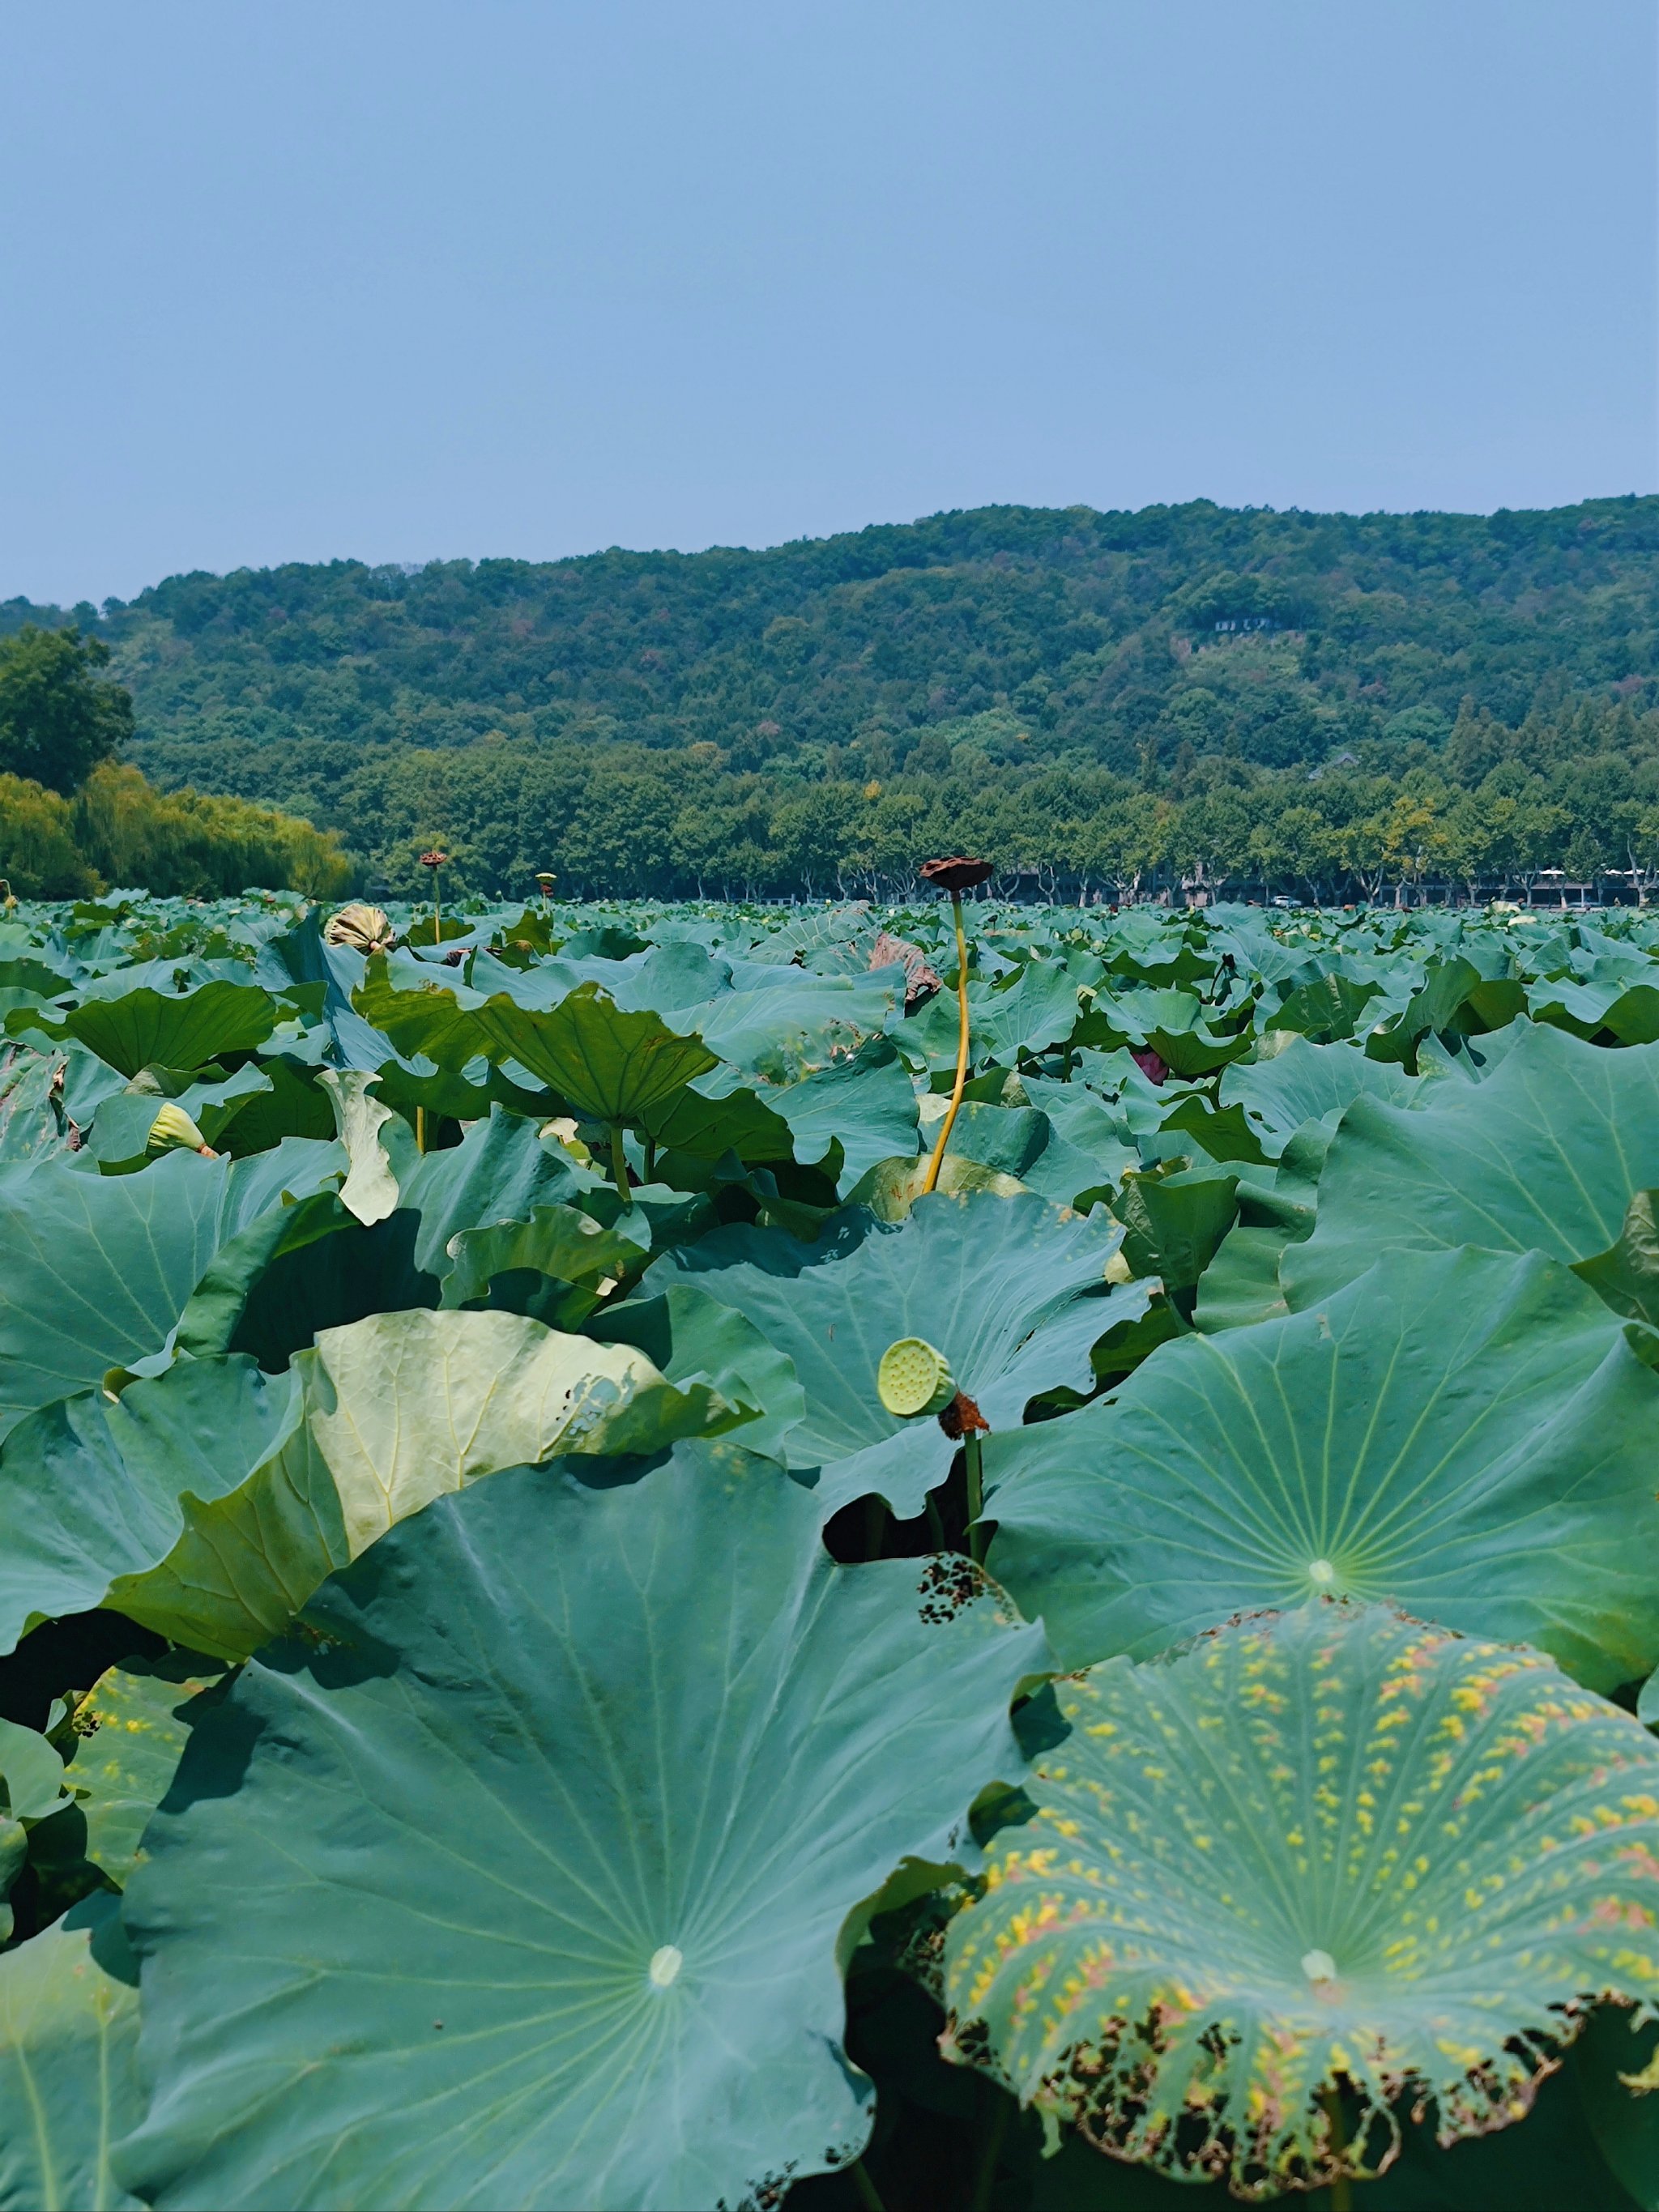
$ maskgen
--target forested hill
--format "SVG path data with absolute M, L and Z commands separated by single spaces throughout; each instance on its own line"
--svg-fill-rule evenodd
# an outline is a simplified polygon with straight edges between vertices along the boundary
M 75 619 L 105 638 L 137 704 L 135 758 L 154 778 L 270 799 L 340 828 L 381 876 L 402 883 L 422 836 L 448 835 L 481 887 L 554 852 L 538 813 L 565 821 L 597 777 L 630 775 L 732 818 L 679 840 L 667 816 L 638 832 L 656 843 L 650 866 L 617 849 L 574 859 L 594 888 L 688 888 L 746 840 L 745 881 L 782 882 L 778 807 L 820 787 L 828 817 L 900 794 L 986 793 L 1072 790 L 1084 811 L 1121 789 L 1174 806 L 1220 789 L 1307 789 L 1309 773 L 1373 779 L 1430 770 L 1448 789 L 1474 787 L 1501 766 L 1547 777 L 1568 757 L 1622 757 L 1638 781 L 1659 754 L 1659 496 L 1535 513 L 1342 516 L 1220 509 L 1206 502 L 1122 514 L 998 507 L 755 552 L 609 553 L 554 562 L 435 562 L 411 570 L 345 562 L 172 579 L 101 613 L 5 605 L 0 623 Z

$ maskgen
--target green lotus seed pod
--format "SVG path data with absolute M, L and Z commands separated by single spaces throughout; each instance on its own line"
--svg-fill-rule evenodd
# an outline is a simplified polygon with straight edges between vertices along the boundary
M 153 1158 L 175 1149 L 207 1152 L 210 1151 L 200 1129 L 189 1115 L 173 1101 L 163 1103 L 149 1129 L 145 1150 Z
M 896 1340 L 883 1355 L 878 1371 L 877 1389 L 884 1407 L 895 1417 L 906 1419 L 939 1413 L 955 1397 L 956 1384 L 946 1358 L 934 1346 L 916 1337 Z

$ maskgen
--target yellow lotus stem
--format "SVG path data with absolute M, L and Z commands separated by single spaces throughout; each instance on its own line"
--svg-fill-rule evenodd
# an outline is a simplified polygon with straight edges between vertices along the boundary
M 958 957 L 958 1000 L 959 1034 L 956 1074 L 951 1101 L 933 1152 L 923 1186 L 924 1194 L 935 1190 L 949 1139 L 962 1102 L 967 1078 L 969 1046 L 969 1016 L 968 994 L 968 958 L 960 892 L 952 891 L 951 901 Z

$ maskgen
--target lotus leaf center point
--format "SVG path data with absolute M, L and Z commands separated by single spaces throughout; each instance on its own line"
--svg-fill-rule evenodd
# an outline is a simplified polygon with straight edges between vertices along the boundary
M 1330 1561 L 1322 1559 L 1311 1561 L 1308 1570 L 1309 1577 L 1315 1583 L 1322 1586 L 1331 1585 L 1336 1580 L 1336 1570 Z
M 1309 1980 L 1316 1984 L 1334 1982 L 1338 1976 L 1335 1963 L 1330 1954 L 1322 1949 L 1313 1949 L 1304 1955 L 1301 1960 L 1302 1971 Z
M 650 1961 L 648 1973 L 651 1983 L 658 1988 L 665 1989 L 674 1982 L 683 1966 L 683 1953 L 673 1945 L 665 1945 L 656 1950 Z

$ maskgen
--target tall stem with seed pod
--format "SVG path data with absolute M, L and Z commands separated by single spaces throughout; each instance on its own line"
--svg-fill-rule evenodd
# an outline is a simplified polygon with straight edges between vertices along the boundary
M 991 864 L 960 856 L 924 863 L 920 872 L 924 879 L 950 892 L 957 953 L 958 1048 L 951 1097 L 930 1159 L 922 1189 L 928 1194 L 936 1188 L 951 1131 L 960 1109 L 969 1068 L 970 1026 L 968 992 L 968 957 L 962 903 L 963 890 L 987 879 L 992 872 Z
M 434 945 L 441 943 L 440 872 L 448 856 L 441 849 L 434 848 L 421 854 L 420 864 L 429 871 L 433 888 L 434 907 Z

